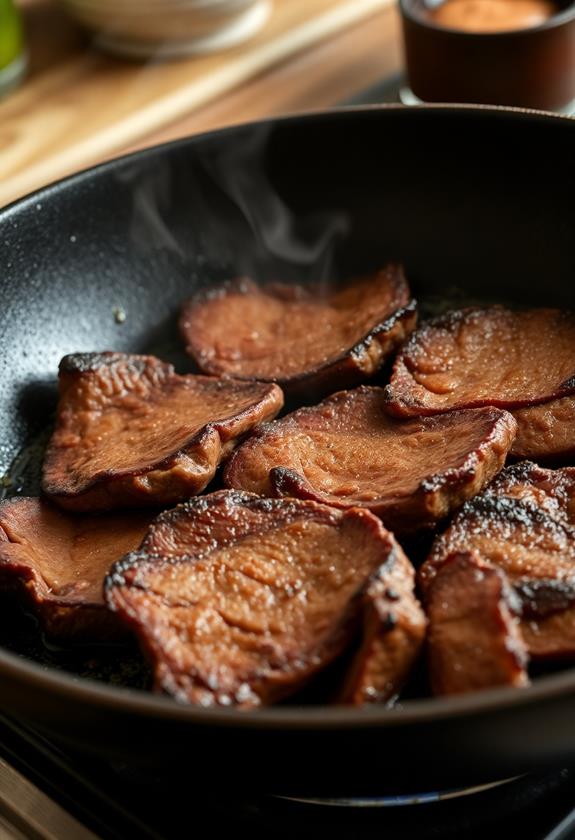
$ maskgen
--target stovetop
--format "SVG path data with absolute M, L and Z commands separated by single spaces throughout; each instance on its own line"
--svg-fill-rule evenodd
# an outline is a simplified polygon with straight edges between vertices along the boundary
M 458 839 L 475 840 L 508 835 L 526 840 L 564 840 L 575 836 L 575 767 L 536 773 L 470 791 L 428 792 L 415 796 L 363 800 L 301 801 L 285 798 L 275 793 L 241 788 L 230 767 L 218 779 L 202 777 L 201 757 L 190 756 L 190 775 L 173 778 L 167 772 L 143 779 L 124 765 L 65 753 L 23 724 L 0 716 L 0 836 L 8 838 L 39 838 L 54 840 L 114 840 L 137 837 L 146 840 L 175 840 L 199 830 L 201 826 L 211 826 L 215 835 L 244 830 L 251 838 L 326 835 L 335 838 L 406 840 Z M 226 787 L 225 778 L 232 778 L 231 787 Z M 241 760 L 236 773 L 241 776 Z

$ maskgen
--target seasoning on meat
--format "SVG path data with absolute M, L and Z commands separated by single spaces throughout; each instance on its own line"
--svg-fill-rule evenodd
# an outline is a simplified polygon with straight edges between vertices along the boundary
M 504 469 L 484 492 L 465 504 L 450 526 L 435 542 L 428 559 L 421 568 L 419 577 L 424 595 L 444 562 L 454 552 L 472 550 L 483 560 L 489 562 L 503 570 L 521 601 L 521 629 L 532 658 L 558 658 L 575 655 L 575 468 L 548 470 L 529 462 L 523 462 Z
M 399 421 L 386 415 L 384 389 L 364 386 L 354 390 L 337 393 L 316 406 L 300 409 L 273 423 L 264 425 L 234 453 L 223 474 L 226 486 L 270 496 L 289 496 L 311 499 L 342 508 L 355 506 L 366 507 L 381 517 L 392 531 L 429 527 L 483 488 L 502 467 L 515 435 L 516 424 L 510 413 L 494 408 L 457 412 L 432 418 Z
M 362 625 L 362 637 L 360 647 L 353 660 L 348 672 L 341 698 L 342 702 L 353 705 L 388 702 L 395 700 L 417 661 L 426 634 L 426 617 L 414 594 L 414 569 L 398 546 L 391 559 L 382 569 L 381 574 L 370 583 L 365 592 Z
M 76 516 L 65 513 L 44 500 L 28 497 L 18 497 L 0 503 L 0 588 L 20 590 L 37 613 L 46 631 L 53 636 L 95 641 L 102 641 L 122 634 L 123 628 L 117 617 L 105 607 L 102 591 L 104 578 L 112 563 L 139 546 L 152 518 L 149 513 L 135 512 L 97 516 Z
M 503 685 L 522 687 L 528 684 L 526 650 L 513 608 L 516 597 L 507 582 L 503 572 L 470 552 L 456 552 L 447 557 L 430 585 L 427 601 L 430 681 L 433 692 L 438 695 L 457 694 Z
M 396 359 L 391 380 L 387 388 L 388 410 L 397 417 L 429 415 L 456 409 L 491 405 L 511 409 L 533 405 L 575 393 L 575 314 L 554 309 L 533 309 L 512 311 L 500 306 L 486 308 L 471 308 L 450 312 L 425 324 L 411 336 Z
M 535 406 L 516 410 L 513 413 L 518 425 L 517 435 L 510 454 L 518 459 L 530 459 L 547 462 L 554 461 L 559 463 L 575 457 L 575 396 L 569 396 Z
M 295 692 L 348 647 L 357 633 L 364 589 L 399 549 L 394 539 L 368 511 L 354 510 L 343 512 L 311 502 L 262 498 L 239 492 L 222 491 L 188 501 L 154 520 L 140 549 L 115 565 L 106 581 L 106 603 L 134 630 L 153 665 L 156 688 L 186 702 L 207 706 L 236 705 L 243 708 L 271 703 Z
M 282 407 L 283 395 L 279 386 L 255 382 L 249 383 L 190 375 L 178 376 L 172 366 L 154 357 L 111 353 L 66 355 L 60 365 L 60 395 L 56 428 L 48 446 L 43 473 L 43 491 L 62 507 L 84 511 L 143 505 L 165 505 L 185 499 L 203 490 L 213 477 L 221 460 L 235 445 L 238 439 L 260 422 L 273 418 Z
M 239 378 L 279 382 L 288 393 L 311 391 L 317 397 L 334 390 L 353 385 L 373 375 L 415 326 L 417 314 L 402 267 L 392 264 L 373 275 L 356 280 L 340 289 L 279 284 L 259 286 L 251 280 L 242 279 L 194 298 L 184 306 L 179 325 L 188 350 L 204 373 L 229 375 Z

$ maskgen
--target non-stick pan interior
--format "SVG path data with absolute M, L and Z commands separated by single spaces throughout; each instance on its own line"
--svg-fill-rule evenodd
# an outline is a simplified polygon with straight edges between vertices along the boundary
M 521 303 L 569 304 L 572 300 L 575 256 L 573 245 L 574 126 L 570 120 L 502 111 L 386 108 L 317 116 L 247 126 L 150 150 L 77 176 L 14 205 L 0 215 L 0 255 L 2 294 L 0 315 L 0 470 L 4 471 L 53 406 L 53 384 L 58 361 L 65 352 L 110 348 L 174 350 L 173 323 L 178 304 L 191 290 L 225 277 L 249 274 L 264 279 L 320 279 L 328 285 L 338 277 L 381 265 L 389 257 L 403 260 L 416 293 L 451 298 L 515 299 Z
M 389 258 L 402 260 L 413 287 L 429 312 L 449 304 L 479 300 L 574 307 L 575 123 L 567 119 L 502 110 L 432 107 L 417 109 L 384 108 L 326 114 L 246 126 L 149 150 L 81 174 L 0 212 L 0 475 L 14 476 L 13 462 L 49 425 L 55 404 L 55 377 L 59 358 L 67 352 L 111 349 L 154 352 L 185 367 L 174 328 L 178 306 L 192 290 L 234 276 L 329 283 L 382 265 Z M 36 718 L 34 698 L 25 697 L 29 673 L 15 677 L 12 659 L 4 678 L 6 708 Z M 57 702 L 44 704 L 45 724 L 53 728 L 61 726 Z M 84 721 L 97 718 L 101 695 L 85 708 Z M 30 477 L 18 460 L 21 489 L 28 490 Z M 476 739 L 466 736 L 463 752 L 469 757 Z M 575 693 L 575 675 L 558 694 Z M 185 710 L 191 722 L 201 722 L 201 711 Z M 239 726 L 249 727 L 250 716 L 236 715 Z M 349 722 L 361 721 L 361 712 L 348 712 Z M 37 654 L 11 643 L 24 657 Z M 67 721 L 67 728 L 78 738 L 78 727 Z M 5 621 L 2 638 L 11 638 Z M 509 713 L 499 713 L 502 727 Z M 0 673 L 6 666 L 0 653 Z M 401 709 L 394 718 L 401 725 Z

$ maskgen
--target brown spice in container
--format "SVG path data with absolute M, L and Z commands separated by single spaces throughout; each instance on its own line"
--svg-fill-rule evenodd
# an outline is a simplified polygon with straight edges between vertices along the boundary
M 556 4 L 547 0 L 447 0 L 439 5 L 427 11 L 433 22 L 452 29 L 478 33 L 487 33 L 529 28 L 539 26 L 559 11 Z

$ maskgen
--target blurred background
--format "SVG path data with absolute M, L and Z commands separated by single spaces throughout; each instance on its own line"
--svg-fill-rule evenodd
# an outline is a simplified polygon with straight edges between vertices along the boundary
M 116 155 L 145 146 L 226 125 L 284 113 L 327 108 L 341 104 L 394 101 L 412 104 L 424 101 L 481 102 L 572 112 L 575 98 L 575 3 L 563 0 L 399 0 L 322 0 L 0 0 L 0 207 L 56 179 Z
M 11 39 L 18 64 L 5 85 L 12 88 L 0 100 L 0 206 L 52 180 L 126 151 L 226 125 L 282 113 L 329 107 L 396 73 L 400 63 L 399 15 L 391 0 L 303 0 L 187 2 L 119 0 L 17 0 L 11 12 L 7 0 L 0 0 L 0 43 Z M 21 17 L 22 37 L 11 13 L 18 11 Z M 8 49 L 0 53 L 0 68 L 7 64 Z

